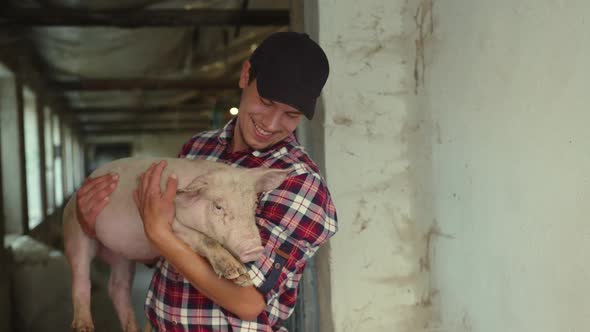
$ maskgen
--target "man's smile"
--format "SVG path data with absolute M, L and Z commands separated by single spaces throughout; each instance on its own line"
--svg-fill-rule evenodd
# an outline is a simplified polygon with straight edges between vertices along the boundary
M 272 134 L 272 132 L 267 131 L 263 129 L 260 125 L 256 124 L 258 123 L 252 119 L 252 122 L 254 126 L 256 136 L 257 136 L 263 139 L 268 139 Z

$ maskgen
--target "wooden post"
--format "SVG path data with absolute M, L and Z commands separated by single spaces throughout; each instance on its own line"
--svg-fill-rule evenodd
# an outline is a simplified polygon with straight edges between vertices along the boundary
M 38 128 L 38 142 L 40 149 L 39 158 L 40 180 L 40 187 L 42 199 L 41 201 L 42 203 L 42 221 L 45 221 L 47 214 L 48 201 L 47 200 L 47 184 L 46 173 L 45 134 L 45 120 L 44 113 L 45 103 L 45 99 L 41 97 L 40 93 L 39 91 L 36 100 L 36 105 Z
M 45 155 L 46 161 L 48 157 L 52 158 L 49 164 L 50 165 L 51 175 L 52 178 L 50 180 L 52 184 L 51 189 L 52 192 L 50 196 L 51 200 L 48 199 L 48 204 L 51 204 L 51 210 L 55 212 L 56 206 L 56 192 L 55 169 L 55 154 L 53 140 L 53 122 L 52 118 L 53 110 L 47 114 L 48 118 L 44 120 L 48 121 L 49 125 L 46 129 L 47 129 L 46 135 L 49 142 L 46 141 L 50 148 L 50 156 Z M 45 113 L 44 116 L 45 119 Z
M 4 204 L 2 174 L 2 163 L 0 163 L 0 270 L 3 273 L 0 273 L 0 331 L 11 331 L 12 329 L 11 323 L 10 284 L 9 265 L 8 256 L 5 249 L 4 237 L 6 233 L 6 216 L 4 212 Z M 0 136 L 0 151 L 2 144 Z M 0 129 L 2 124 L 0 120 Z M 0 112 L 2 112 L 1 108 Z
M 0 130 L 0 135 L 4 143 L 1 150 L 1 156 L 3 184 L 3 199 L 5 223 L 4 226 L 6 232 L 13 234 L 22 234 L 24 231 L 22 226 L 23 224 L 21 192 L 21 178 L 22 178 L 19 154 L 21 155 L 18 136 L 21 129 L 18 125 L 18 113 L 17 99 L 18 91 L 14 77 L 10 77 L 2 80 L 0 87 L 0 116 L 2 123 Z
M 65 138 L 65 120 L 61 111 L 58 116 L 60 143 L 61 164 L 62 168 L 62 206 L 65 204 L 68 196 L 68 189 L 67 172 L 68 166 L 67 168 L 66 151 L 67 153 Z
M 30 232 L 29 225 L 28 200 L 27 191 L 27 179 L 26 168 L 25 143 L 24 110 L 24 88 L 22 83 L 18 77 L 15 81 L 16 85 L 17 124 L 19 133 L 17 140 L 19 155 L 18 154 L 19 166 L 21 170 L 21 179 L 20 184 L 21 184 L 22 218 L 22 226 L 24 235 Z
M 304 32 L 304 0 L 290 0 L 290 30 L 297 32 Z

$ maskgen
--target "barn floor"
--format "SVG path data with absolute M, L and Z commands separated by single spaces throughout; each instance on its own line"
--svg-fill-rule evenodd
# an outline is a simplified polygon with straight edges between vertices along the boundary
M 54 331 L 68 331 L 70 326 L 72 317 L 71 292 L 71 281 L 68 264 L 62 253 L 52 249 L 28 237 L 20 237 L 20 239 L 9 239 L 13 244 L 11 248 L 14 263 L 11 268 L 12 300 L 12 323 L 14 332 L 28 332 L 47 331 L 49 326 Z M 109 271 L 108 266 L 97 262 L 93 267 L 92 276 L 92 311 L 96 330 L 117 332 L 121 331 L 117 317 L 108 295 L 108 281 Z M 153 270 L 143 265 L 138 264 L 132 291 L 132 299 L 139 324 L 142 328 L 146 321 L 143 305 Z

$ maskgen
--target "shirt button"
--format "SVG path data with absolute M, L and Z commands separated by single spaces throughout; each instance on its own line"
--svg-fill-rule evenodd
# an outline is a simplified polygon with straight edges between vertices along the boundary
M 276 270 L 277 268 L 277 270 L 281 268 L 281 265 L 279 263 L 275 263 L 274 266 Z
M 175 320 L 172 321 L 173 325 L 177 325 L 177 321 Z

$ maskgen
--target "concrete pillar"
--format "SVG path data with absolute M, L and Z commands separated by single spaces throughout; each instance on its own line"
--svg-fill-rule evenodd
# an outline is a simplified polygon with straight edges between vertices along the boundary
M 433 220 L 424 219 L 418 212 L 419 193 L 415 180 L 411 151 L 413 138 L 409 130 L 415 121 L 411 110 L 414 91 L 413 54 L 414 13 L 407 1 L 399 0 L 384 1 L 322 0 L 315 2 L 315 13 L 306 13 L 306 28 L 313 33 L 326 52 L 331 64 L 330 77 L 324 90 L 320 112 L 311 124 L 314 159 L 322 164 L 338 211 L 340 231 L 318 255 L 322 311 L 329 307 L 332 316 L 322 313 L 322 331 L 388 331 L 405 332 L 430 331 L 429 323 L 432 315 L 428 246 L 429 230 Z

